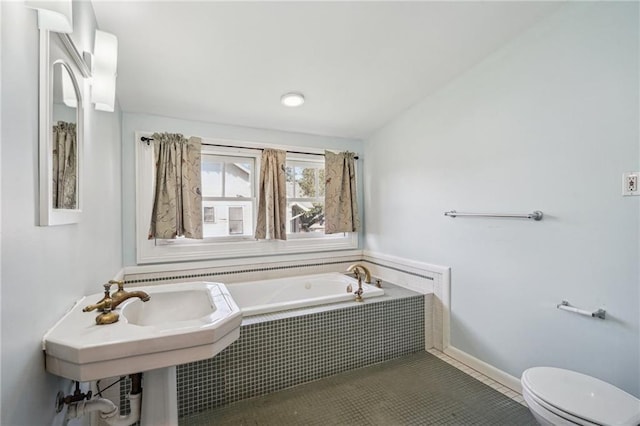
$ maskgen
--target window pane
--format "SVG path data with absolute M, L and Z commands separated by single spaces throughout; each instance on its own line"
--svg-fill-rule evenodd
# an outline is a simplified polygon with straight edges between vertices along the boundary
M 324 233 L 324 211 L 322 203 L 302 202 L 287 202 L 287 233 L 302 233 L 313 232 Z
M 252 227 L 253 221 L 253 203 L 250 201 L 203 201 L 203 235 L 205 238 L 210 237 L 222 237 L 232 235 L 251 236 L 253 233 Z M 209 218 L 213 218 L 213 222 L 208 221 Z
M 286 169 L 286 195 L 288 198 L 293 197 L 295 196 L 295 192 L 294 190 L 295 186 L 294 169 L 293 167 L 287 166 Z
M 324 163 L 300 161 L 288 161 L 286 169 L 286 186 L 288 198 L 315 198 L 324 196 Z
M 318 170 L 319 174 L 318 182 L 319 192 L 318 196 L 320 197 L 324 197 L 325 193 L 325 172 L 324 167 Z
M 316 197 L 317 189 L 316 185 L 317 183 L 317 167 L 296 167 L 295 170 L 296 181 L 297 185 L 297 190 L 299 187 L 299 192 L 294 196 L 298 198 L 305 197 Z
M 206 223 L 215 223 L 215 207 L 211 206 L 206 206 L 204 207 L 203 208 L 204 212 L 203 213 L 203 221 Z
M 251 187 L 253 180 L 253 161 L 238 158 L 238 160 L 227 160 L 225 170 L 225 188 L 224 197 L 251 197 L 252 195 Z
M 229 207 L 229 235 L 242 235 L 243 233 L 244 224 L 243 207 L 239 206 L 234 207 Z
M 201 161 L 202 175 L 201 179 L 202 183 L 202 196 L 223 197 L 222 188 L 222 180 L 223 162 L 212 156 L 203 155 Z

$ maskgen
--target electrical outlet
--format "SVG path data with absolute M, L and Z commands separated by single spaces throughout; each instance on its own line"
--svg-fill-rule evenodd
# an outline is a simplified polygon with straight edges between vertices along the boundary
M 640 172 L 624 172 L 622 180 L 622 196 L 635 196 L 640 195 L 640 192 L 638 187 L 639 181 Z

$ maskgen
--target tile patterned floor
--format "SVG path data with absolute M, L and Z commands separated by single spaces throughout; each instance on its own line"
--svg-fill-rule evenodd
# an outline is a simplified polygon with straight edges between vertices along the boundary
M 243 401 L 180 419 L 180 426 L 237 425 L 285 426 L 290 425 L 379 425 L 383 426 L 406 425 L 459 425 L 516 426 L 537 425 L 527 408 L 512 398 L 484 383 L 469 372 L 462 371 L 435 355 L 427 352 L 421 352 L 376 365 L 351 371 L 260 397 Z
M 475 370 L 439 351 L 435 349 L 428 350 L 428 352 L 453 366 L 490 387 L 498 391 L 517 402 L 527 407 L 522 395 L 503 385 Z

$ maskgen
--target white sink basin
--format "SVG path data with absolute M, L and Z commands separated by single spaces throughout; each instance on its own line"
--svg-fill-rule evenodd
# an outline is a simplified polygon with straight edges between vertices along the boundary
M 196 320 L 213 314 L 216 310 L 209 297 L 207 298 L 208 288 L 185 290 L 179 292 L 173 291 L 159 292 L 155 292 L 152 299 L 153 303 L 144 302 L 139 299 L 134 299 L 125 304 L 121 308 L 121 317 L 129 323 L 142 326 L 172 327 L 177 323 Z
M 96 312 L 81 312 L 84 306 L 95 303 L 103 297 L 98 293 L 80 299 L 73 307 L 43 338 L 43 347 L 46 357 L 46 369 L 51 373 L 77 381 L 89 381 L 168 367 L 213 357 L 239 337 L 239 331 L 242 315 L 223 283 L 196 282 L 148 286 L 125 289 L 129 291 L 142 290 L 151 296 L 147 303 L 133 297 L 120 304 L 116 310 L 120 315 L 119 322 L 107 325 L 95 325 Z

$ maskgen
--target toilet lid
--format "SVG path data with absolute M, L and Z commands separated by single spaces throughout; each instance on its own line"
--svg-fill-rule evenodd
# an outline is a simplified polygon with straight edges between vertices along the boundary
M 612 385 L 595 378 L 583 374 L 568 370 L 550 367 L 535 367 L 525 371 L 522 376 L 522 384 L 527 387 L 529 391 L 542 400 L 560 410 L 591 422 L 606 425 L 637 425 L 640 421 L 640 400 Z

